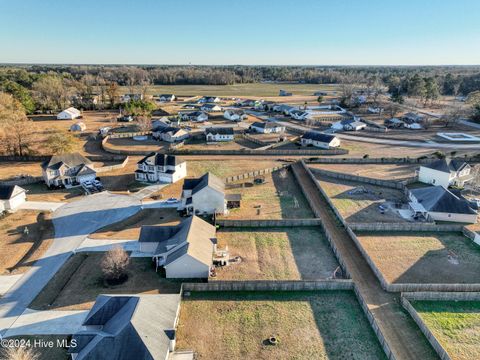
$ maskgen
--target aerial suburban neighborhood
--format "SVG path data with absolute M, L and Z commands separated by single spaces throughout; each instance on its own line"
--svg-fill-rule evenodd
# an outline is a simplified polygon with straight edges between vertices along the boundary
M 67 2 L 5 1 L 0 10 L 0 317 L 0 360 L 195 360 L 199 359 L 480 360 L 480 90 L 479 3 L 468 0 L 435 3 L 409 0 L 400 3 L 339 1 L 255 2 L 158 2 Z

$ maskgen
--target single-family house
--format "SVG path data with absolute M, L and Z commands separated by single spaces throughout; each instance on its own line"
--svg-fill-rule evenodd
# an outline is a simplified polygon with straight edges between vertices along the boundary
M 403 121 L 397 118 L 392 118 L 385 120 L 384 125 L 390 128 L 400 128 L 404 126 L 405 124 Z
M 218 142 L 233 141 L 234 139 L 234 129 L 230 127 L 213 127 L 205 129 L 205 134 L 207 143 L 210 142 Z
M 0 212 L 8 210 L 13 210 L 17 208 L 26 201 L 26 190 L 17 185 L 6 185 L 0 184 Z
M 173 94 L 163 94 L 159 95 L 159 101 L 164 102 L 172 102 L 176 100 L 176 96 Z
M 152 129 L 154 130 L 158 128 L 169 127 L 173 126 L 172 125 L 172 123 L 167 117 L 163 117 L 159 119 L 157 119 L 152 121 Z
M 422 128 L 422 126 L 418 123 L 410 119 L 406 119 L 405 117 L 403 126 L 408 129 L 415 130 L 421 130 Z
M 156 268 L 160 267 L 164 267 L 167 278 L 208 278 L 210 274 L 210 269 L 213 263 L 213 255 L 216 227 L 198 217 L 193 215 L 174 226 L 142 226 L 139 239 L 140 252 L 150 254 L 155 262 Z
M 272 107 L 273 111 L 282 113 L 283 114 L 287 116 L 291 114 L 294 111 L 298 110 L 298 107 L 293 106 L 285 104 L 277 104 Z
M 181 299 L 179 294 L 143 294 L 139 295 L 99 295 L 95 303 L 86 316 L 79 331 L 74 334 L 68 351 L 72 359 L 79 360 L 94 360 L 98 359 L 121 360 L 139 359 L 146 360 L 164 360 L 170 357 L 175 348 L 176 332 Z
M 187 176 L 187 169 L 186 162 L 179 157 L 173 155 L 161 154 L 153 152 L 137 162 L 137 169 L 135 172 L 135 180 L 142 182 L 152 182 L 173 183 Z
M 62 111 L 57 114 L 57 119 L 60 120 L 72 120 L 77 118 L 81 116 L 81 112 L 77 109 L 73 107 L 70 107 Z
M 473 179 L 473 174 L 471 174 L 471 166 L 467 163 L 461 160 L 457 160 L 448 158 L 444 158 L 432 162 L 428 164 L 421 165 L 418 174 L 418 180 L 421 182 L 434 185 L 440 185 L 446 188 L 452 185 L 456 186 L 463 187 L 465 183 Z
M 367 124 L 363 122 L 359 121 L 354 121 L 344 125 L 344 129 L 347 131 L 358 131 L 363 129 L 367 127 Z
M 224 113 L 224 118 L 228 120 L 235 121 L 241 121 L 247 118 L 247 117 L 246 113 L 242 110 L 232 109 L 226 109 Z
M 208 112 L 218 112 L 222 110 L 222 108 L 218 105 L 214 103 L 204 103 L 200 108 L 200 110 Z
M 424 117 L 425 116 L 416 113 L 410 112 L 406 113 L 402 116 L 403 121 L 404 120 L 408 120 L 412 122 L 418 122 L 423 121 Z
M 336 131 L 346 130 L 345 127 L 355 122 L 356 121 L 352 118 L 343 118 L 342 120 L 338 121 L 335 122 L 331 124 L 331 128 L 335 130 Z
M 96 177 L 96 172 L 94 168 L 94 164 L 88 159 L 79 153 L 69 153 L 71 154 L 54 155 L 47 161 L 42 164 L 42 170 L 44 181 L 48 187 L 63 187 L 61 186 L 69 187 L 78 186 L 87 181 L 93 181 Z
M 320 148 L 327 149 L 340 146 L 340 139 L 333 135 L 319 132 L 315 131 L 309 131 L 303 134 L 301 138 L 301 142 L 302 146 L 307 146 L 311 145 Z
M 285 131 L 285 126 L 278 124 L 274 122 L 254 122 L 250 127 L 250 129 L 256 132 L 261 133 L 269 134 L 270 133 L 281 133 Z
M 177 127 L 173 127 L 169 126 L 170 127 L 158 127 L 152 131 L 152 138 L 159 141 L 163 141 L 171 143 L 174 143 L 183 141 L 189 137 L 189 133 L 185 130 L 181 128 Z
M 131 101 L 134 101 L 143 100 L 143 94 L 137 93 L 133 93 L 131 94 L 127 94 L 121 95 L 120 100 L 123 103 L 127 103 Z
M 185 121 L 202 122 L 208 120 L 208 115 L 206 112 L 200 111 L 196 111 L 192 112 L 182 113 L 180 115 L 181 119 Z
M 287 92 L 289 91 L 283 90 L 281 89 L 279 92 L 279 96 L 291 96 L 293 95 L 292 92 Z
M 86 127 L 85 123 L 81 122 L 78 122 L 70 126 L 70 131 L 75 132 L 81 132 L 85 131 L 87 127 Z
M 215 103 L 220 102 L 220 98 L 215 96 L 204 96 L 197 101 L 199 103 Z
M 199 178 L 189 179 L 185 179 L 182 191 L 181 204 L 178 210 L 182 210 L 189 214 L 223 214 L 227 213 L 227 209 L 235 207 L 235 204 L 238 204 L 237 200 L 233 203 L 234 196 L 225 196 L 225 185 L 223 181 L 211 173 L 207 173 Z
M 304 120 L 308 118 L 309 117 L 309 113 L 305 111 L 299 110 L 294 110 L 290 112 L 290 116 L 294 119 L 299 120 Z
M 460 195 L 456 195 L 441 185 L 413 189 L 409 191 L 409 205 L 415 216 L 422 216 L 428 219 L 439 221 L 444 221 L 466 223 L 477 223 L 477 212 L 471 208 L 470 203 Z

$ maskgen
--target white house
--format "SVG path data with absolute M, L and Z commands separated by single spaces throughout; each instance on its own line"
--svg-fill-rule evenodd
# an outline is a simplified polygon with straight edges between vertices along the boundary
M 307 146 L 311 145 L 320 148 L 327 149 L 340 146 L 340 140 L 336 136 L 328 134 L 318 132 L 314 131 L 307 131 L 301 138 L 301 142 L 302 146 Z
M 88 159 L 79 153 L 70 153 L 72 154 L 54 155 L 47 161 L 42 164 L 42 174 L 47 186 L 52 187 L 59 187 L 63 186 L 67 187 L 80 186 L 83 182 L 95 180 L 96 176 L 96 172 L 94 168 L 94 164 Z
M 230 109 L 226 109 L 228 110 L 225 110 L 224 115 L 223 115 L 225 119 L 233 121 L 241 121 L 248 117 L 247 116 L 243 110 Z
M 75 132 L 81 132 L 85 131 L 87 127 L 86 127 L 85 123 L 81 122 L 77 122 L 70 127 L 70 131 Z
M 13 210 L 17 208 L 26 201 L 26 190 L 17 185 L 0 185 L 0 212 L 8 210 Z
M 240 194 L 233 194 L 225 195 L 225 185 L 222 180 L 210 173 L 206 173 L 201 178 L 185 179 L 182 191 L 181 204 L 178 209 L 188 214 L 226 214 L 229 208 L 239 207 L 241 198 Z
M 469 202 L 462 197 L 454 194 L 442 186 L 438 185 L 434 186 L 414 189 L 409 192 L 410 207 L 416 216 L 420 216 L 437 221 L 444 221 L 466 223 L 477 223 L 477 212 L 471 208 Z
M 207 104 L 203 104 L 200 108 L 200 110 L 208 112 L 218 112 L 222 110 L 222 109 L 219 105 L 212 103 L 205 103 Z
M 285 126 L 278 124 L 274 122 L 254 122 L 250 127 L 251 130 L 255 131 L 255 132 L 268 134 L 273 133 L 281 133 L 285 131 Z
M 173 94 L 161 94 L 159 97 L 159 101 L 164 102 L 172 102 L 176 100 L 176 96 Z
M 230 127 L 213 127 L 205 129 L 206 142 L 220 142 L 233 141 L 234 139 L 234 129 Z
M 220 98 L 215 96 L 204 96 L 197 101 L 199 103 L 215 103 L 220 102 Z
M 193 112 L 181 113 L 180 115 L 181 119 L 185 121 L 202 122 L 208 120 L 208 114 L 202 111 L 195 111 Z
M 418 174 L 418 180 L 421 182 L 434 185 L 440 185 L 446 188 L 452 185 L 463 187 L 465 183 L 473 179 L 473 175 L 471 173 L 471 166 L 466 162 L 459 160 L 454 160 L 447 158 L 440 159 L 428 164 L 421 165 Z
M 350 131 L 358 131 L 363 129 L 367 127 L 367 124 L 363 122 L 359 121 L 354 121 L 350 123 L 345 125 L 344 128 L 345 130 Z
M 72 120 L 81 116 L 81 112 L 77 109 L 73 107 L 70 107 L 66 109 L 57 114 L 57 119 L 60 120 Z
M 290 116 L 294 119 L 299 120 L 304 120 L 308 118 L 309 117 L 309 113 L 305 111 L 298 110 L 294 110 L 290 112 Z
M 127 103 L 131 101 L 134 101 L 143 100 L 143 95 L 139 93 L 134 93 L 136 94 L 127 94 L 121 95 L 120 100 L 123 103 Z
M 153 152 L 137 162 L 137 169 L 135 172 L 135 180 L 142 182 L 154 182 L 173 183 L 187 176 L 187 169 L 186 162 L 177 156 L 155 153 Z
M 210 224 L 196 216 L 191 216 L 176 226 L 142 226 L 139 239 L 140 252 L 150 254 L 155 262 L 157 268 L 164 266 L 167 278 L 208 278 L 210 274 L 210 269 L 213 263 L 213 259 L 214 243 L 216 235 L 216 228 Z
M 190 134 L 185 130 L 181 128 L 166 126 L 168 127 L 158 127 L 152 131 L 152 138 L 156 140 L 163 141 L 171 143 L 180 142 L 188 138 Z

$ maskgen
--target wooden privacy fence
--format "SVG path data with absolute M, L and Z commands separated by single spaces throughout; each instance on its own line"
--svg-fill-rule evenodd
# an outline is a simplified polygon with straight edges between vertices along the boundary
M 276 280 L 238 281 L 229 281 L 213 280 L 206 283 L 183 283 L 182 286 L 183 291 L 301 291 L 324 290 L 353 290 L 353 281 L 348 279 L 336 279 L 334 280 L 322 280 L 314 281 L 292 280 Z
M 460 224 L 443 224 L 421 223 L 412 223 L 407 222 L 403 223 L 348 223 L 349 227 L 353 230 L 358 231 L 370 231 L 393 232 L 460 232 L 463 230 L 464 226 Z
M 224 182 L 228 184 L 229 183 L 250 178 L 256 177 L 256 176 L 268 174 L 281 169 L 288 167 L 289 165 L 286 164 L 284 165 L 271 168 L 257 170 L 252 172 L 249 172 L 241 174 L 228 177 L 224 179 Z
M 221 219 L 216 221 L 216 224 L 223 227 L 284 227 L 300 227 L 317 226 L 321 226 L 321 222 L 320 219 L 316 219 L 311 219 L 243 219 L 239 220 Z

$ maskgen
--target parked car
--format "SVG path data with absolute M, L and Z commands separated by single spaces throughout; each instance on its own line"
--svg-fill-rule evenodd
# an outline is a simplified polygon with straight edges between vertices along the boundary
M 166 200 L 166 203 L 169 204 L 177 203 L 178 201 L 178 199 L 174 198 L 170 198 Z

